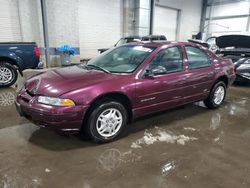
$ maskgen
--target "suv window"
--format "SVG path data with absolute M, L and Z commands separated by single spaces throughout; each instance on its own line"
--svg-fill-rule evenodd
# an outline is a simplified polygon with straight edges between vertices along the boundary
M 186 46 L 185 49 L 187 54 L 188 62 L 189 69 L 195 69 L 199 68 L 206 67 L 210 66 L 211 62 L 211 61 L 208 55 L 204 52 L 201 50 L 197 48 L 189 46 Z
M 183 69 L 182 55 L 180 49 L 177 47 L 170 47 L 159 52 L 153 59 L 150 63 L 148 67 L 149 71 L 150 69 L 154 75 L 158 75 L 176 72 L 182 71 Z

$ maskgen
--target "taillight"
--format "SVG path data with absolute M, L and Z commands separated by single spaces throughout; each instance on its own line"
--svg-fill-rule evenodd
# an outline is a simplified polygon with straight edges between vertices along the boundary
M 34 48 L 35 55 L 39 58 L 40 58 L 40 52 L 38 47 L 37 44 Z

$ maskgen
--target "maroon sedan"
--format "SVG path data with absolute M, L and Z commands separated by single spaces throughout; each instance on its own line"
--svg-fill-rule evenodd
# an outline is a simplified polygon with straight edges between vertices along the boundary
M 111 49 L 91 60 L 86 64 L 53 70 L 34 77 L 28 80 L 23 88 L 18 94 L 16 105 L 20 114 L 26 117 L 36 124 L 43 127 L 50 127 L 65 131 L 74 131 L 84 133 L 92 138 L 95 142 L 105 142 L 113 140 L 118 137 L 129 122 L 138 117 L 193 102 L 203 100 L 205 104 L 208 108 L 218 108 L 223 102 L 226 95 L 226 88 L 231 85 L 235 78 L 234 66 L 231 60 L 216 56 L 214 53 L 198 45 L 186 42 L 150 42 L 148 43 L 137 43 L 129 44 Z

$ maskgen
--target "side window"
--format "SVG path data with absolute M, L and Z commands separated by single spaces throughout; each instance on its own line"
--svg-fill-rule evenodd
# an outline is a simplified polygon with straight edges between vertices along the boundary
M 197 48 L 189 46 L 186 46 L 185 49 L 187 54 L 188 62 L 189 69 L 195 69 L 199 68 L 206 67 L 210 66 L 211 62 L 211 61 L 208 55 L 204 52 L 201 50 Z
M 176 72 L 182 71 L 183 69 L 182 55 L 180 49 L 177 47 L 170 47 L 159 52 L 148 65 L 148 69 L 151 70 L 154 75 L 158 75 Z

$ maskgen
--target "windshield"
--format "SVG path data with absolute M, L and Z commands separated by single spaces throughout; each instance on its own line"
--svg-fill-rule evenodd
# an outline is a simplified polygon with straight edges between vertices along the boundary
M 206 42 L 210 45 L 208 46 L 216 45 L 216 38 L 215 37 L 211 37 L 206 40 Z
M 136 45 L 137 46 L 132 45 L 134 46 L 123 46 L 116 48 L 113 49 L 97 57 L 90 60 L 87 65 L 90 66 L 94 66 L 103 69 L 112 73 L 130 73 L 134 71 L 152 52 L 155 48 L 153 47 L 148 47 Z
M 116 46 L 120 46 L 127 43 L 127 40 L 123 38 L 121 39 L 117 42 Z

